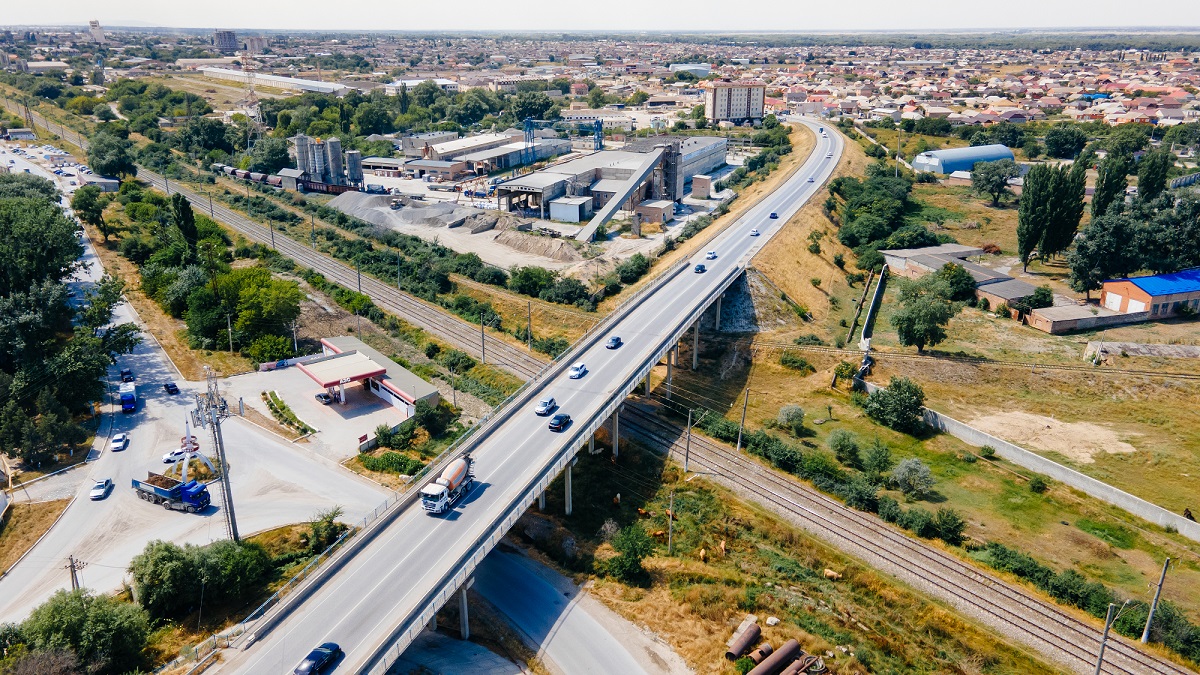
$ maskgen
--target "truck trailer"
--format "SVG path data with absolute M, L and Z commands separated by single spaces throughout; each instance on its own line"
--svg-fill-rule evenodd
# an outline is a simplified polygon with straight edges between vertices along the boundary
M 452 462 L 446 467 L 438 478 L 421 490 L 421 498 L 424 509 L 434 514 L 440 514 L 449 510 L 464 495 L 469 491 L 473 483 L 472 461 L 469 454 Z
M 161 505 L 170 510 L 179 510 L 195 513 L 208 507 L 211 501 L 207 486 L 192 479 L 186 483 L 149 471 L 146 481 L 132 480 L 132 486 L 140 499 Z
M 130 413 L 135 412 L 137 407 L 136 386 L 135 382 L 123 382 L 119 388 L 119 395 L 123 413 Z

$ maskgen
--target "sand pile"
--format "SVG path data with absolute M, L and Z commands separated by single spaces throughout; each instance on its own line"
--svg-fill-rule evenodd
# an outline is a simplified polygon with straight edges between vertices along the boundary
M 567 241 L 550 237 L 530 234 L 513 229 L 502 231 L 496 238 L 495 242 L 505 245 L 516 250 L 566 262 L 574 262 L 583 260 L 583 256 Z

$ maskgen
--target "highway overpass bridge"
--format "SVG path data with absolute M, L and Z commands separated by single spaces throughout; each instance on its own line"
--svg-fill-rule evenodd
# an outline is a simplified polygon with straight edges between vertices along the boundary
M 785 183 L 749 210 L 707 246 L 718 258 L 705 261 L 704 250 L 670 268 L 603 320 L 563 356 L 540 372 L 461 446 L 474 457 L 477 486 L 452 512 L 440 517 L 426 514 L 414 499 L 402 501 L 362 536 L 363 545 L 349 548 L 343 558 L 331 561 L 337 570 L 320 584 L 295 592 L 237 643 L 239 650 L 227 653 L 222 673 L 287 673 L 311 647 L 329 640 L 341 644 L 347 654 L 340 668 L 347 672 L 382 673 L 470 579 L 474 569 L 556 477 L 564 471 L 569 509 L 572 461 L 602 424 L 619 425 L 619 409 L 625 399 L 664 357 L 672 364 L 680 341 L 738 276 L 758 250 L 812 197 L 833 171 L 844 145 L 840 134 L 819 135 L 812 155 Z M 549 394 L 574 421 L 564 433 L 550 432 L 545 418 L 534 415 L 531 404 Z M 568 379 L 566 371 L 575 362 L 585 362 L 589 372 L 579 380 Z M 605 349 L 603 343 L 614 334 L 625 342 L 618 350 Z M 703 263 L 708 271 L 696 273 L 693 266 Z M 818 122 L 803 121 L 816 130 Z

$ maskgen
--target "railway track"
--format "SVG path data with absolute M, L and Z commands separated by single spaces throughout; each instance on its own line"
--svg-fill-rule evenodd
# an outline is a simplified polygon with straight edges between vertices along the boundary
M 688 467 L 710 473 L 713 477 L 797 524 L 837 548 L 890 573 L 1074 671 L 1093 672 L 1102 631 L 1019 588 L 991 576 L 949 554 L 910 537 L 870 515 L 851 508 L 770 469 L 728 447 L 704 437 L 692 435 Z M 1132 675 L 1157 674 L 1188 675 L 1194 671 L 1144 652 L 1110 633 L 1103 672 Z M 677 461 L 683 462 L 685 449 L 681 428 L 635 406 L 627 406 L 622 416 L 623 427 L 651 447 L 668 450 Z

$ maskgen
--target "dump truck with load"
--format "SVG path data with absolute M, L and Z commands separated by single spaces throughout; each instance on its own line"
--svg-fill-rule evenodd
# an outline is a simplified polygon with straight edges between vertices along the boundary
M 137 407 L 136 386 L 135 382 L 123 382 L 119 388 L 119 395 L 123 414 L 135 412 Z
M 149 471 L 146 481 L 132 480 L 132 487 L 137 491 L 138 497 L 172 510 L 181 510 L 193 513 L 203 510 L 210 504 L 210 495 L 206 486 L 192 479 L 186 483 Z
M 440 476 L 421 490 L 421 498 L 424 509 L 435 514 L 440 514 L 447 511 L 464 495 L 468 492 L 473 484 L 472 461 L 468 455 L 451 462 L 443 471 Z

